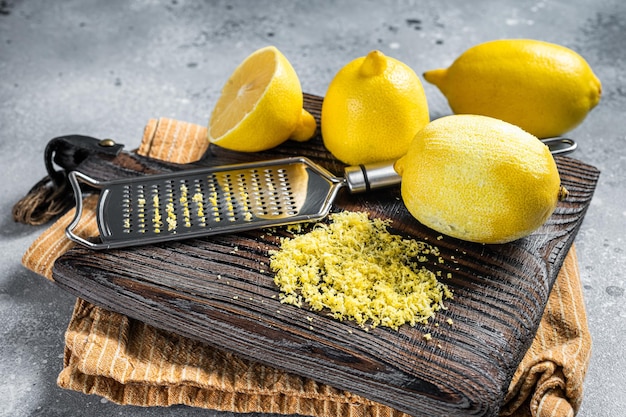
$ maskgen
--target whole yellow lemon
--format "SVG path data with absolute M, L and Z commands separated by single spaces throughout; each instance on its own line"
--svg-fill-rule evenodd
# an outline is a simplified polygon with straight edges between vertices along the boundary
M 590 110 L 598 104 L 601 96 L 601 83 L 583 57 L 572 50 L 562 46 L 541 41 L 524 39 L 508 39 L 486 42 L 472 47 L 459 56 L 450 67 L 427 71 L 423 75 L 426 80 L 438 87 L 448 101 L 453 112 L 457 114 L 478 114 L 494 117 L 514 124 L 540 138 L 558 136 L 574 128 L 582 122 Z
M 208 138 L 211 143 L 230 150 L 245 152 L 255 152 L 270 149 L 292 138 L 299 141 L 307 140 L 315 134 L 316 123 L 312 115 L 303 109 L 303 95 L 300 82 L 296 72 L 285 56 L 275 46 L 267 46 L 252 53 L 234 70 L 224 85 L 209 119 Z
M 524 237 L 538 228 L 551 216 L 560 198 L 564 198 L 566 191 L 560 184 L 560 179 L 556 164 L 548 147 L 534 136 L 509 123 L 485 116 L 475 115 L 452 115 L 435 120 L 418 132 L 406 155 L 396 162 L 395 169 L 401 176 L 401 196 L 408 210 L 421 223 L 441 233 L 464 240 L 482 243 L 504 243 Z
M 323 102 L 321 116 L 321 131 L 325 146 L 336 158 L 347 164 L 355 165 L 388 160 L 396 160 L 405 154 L 413 137 L 430 120 L 426 96 L 420 80 L 413 70 L 405 64 L 376 50 L 366 56 L 355 59 L 342 68 L 335 76 L 329 85 Z

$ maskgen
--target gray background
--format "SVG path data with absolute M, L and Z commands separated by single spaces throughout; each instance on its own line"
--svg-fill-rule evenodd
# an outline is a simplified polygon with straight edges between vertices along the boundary
M 323 96 L 334 73 L 347 62 L 376 48 L 406 63 L 418 72 L 449 65 L 455 57 L 474 44 L 497 38 L 536 38 L 570 47 L 585 57 L 603 83 L 603 100 L 580 127 L 569 134 L 580 143 L 575 157 L 602 170 L 598 189 L 576 241 L 593 348 L 580 416 L 625 416 L 626 332 L 624 232 L 626 220 L 625 176 L 626 164 L 624 117 L 626 60 L 626 7 L 622 0 L 456 1 L 214 1 L 196 2 L 180 0 L 88 1 L 1 0 L 0 5 L 0 170 L 0 416 L 80 416 L 84 415 L 165 416 L 228 416 L 232 414 L 183 407 L 161 408 L 121 407 L 102 399 L 59 389 L 55 381 L 62 365 L 63 336 L 75 299 L 20 265 L 21 255 L 45 228 L 20 225 L 11 220 L 11 208 L 45 172 L 42 153 L 49 138 L 72 133 L 114 138 L 131 149 L 138 145 L 147 119 L 166 116 L 205 125 L 224 81 L 240 61 L 258 47 L 275 44 L 294 65 L 305 91 Z M 433 119 L 451 113 L 444 97 L 432 86 L 424 83 Z

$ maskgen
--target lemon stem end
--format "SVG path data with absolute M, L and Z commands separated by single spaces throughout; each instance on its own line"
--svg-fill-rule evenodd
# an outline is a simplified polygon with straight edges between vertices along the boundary
M 423 76 L 426 81 L 434 85 L 439 87 L 442 83 L 443 80 L 447 72 L 447 68 L 440 68 L 438 69 L 430 70 L 423 73 Z
M 301 116 L 299 122 L 290 136 L 289 139 L 299 142 L 304 142 L 312 138 L 316 131 L 317 127 L 317 123 L 315 119 L 304 107 L 301 111 Z
M 360 70 L 361 75 L 366 77 L 370 77 L 382 74 L 385 70 L 387 66 L 387 60 L 385 55 L 381 52 L 377 50 L 369 52 L 361 65 Z
M 568 197 L 569 193 L 569 192 L 565 187 L 561 185 L 559 188 L 558 199 L 559 201 L 563 201 Z

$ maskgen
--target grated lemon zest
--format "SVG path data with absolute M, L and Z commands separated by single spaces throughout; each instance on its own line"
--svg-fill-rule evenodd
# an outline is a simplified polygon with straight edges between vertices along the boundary
M 447 286 L 437 280 L 437 274 L 424 266 L 426 259 L 434 257 L 438 263 L 443 262 L 438 249 L 424 242 L 403 238 L 387 231 L 390 221 L 369 218 L 366 212 L 343 212 L 331 215 L 329 224 L 321 223 L 314 225 L 311 231 L 291 238 L 282 238 L 280 249 L 271 253 L 270 266 L 275 275 L 274 281 L 280 290 L 279 299 L 283 303 L 302 307 L 305 302 L 312 311 L 328 310 L 331 316 L 338 320 L 351 319 L 364 328 L 382 326 L 398 329 L 403 324 L 414 325 L 427 322 L 438 310 L 445 308 L 443 300 L 452 298 L 452 293 Z

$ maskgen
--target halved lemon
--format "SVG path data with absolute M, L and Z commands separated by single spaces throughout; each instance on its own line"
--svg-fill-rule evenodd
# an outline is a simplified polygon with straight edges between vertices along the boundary
M 254 152 L 267 150 L 279 145 L 292 136 L 301 141 L 312 137 L 315 132 L 315 120 L 303 107 L 303 96 L 300 81 L 293 67 L 284 55 L 275 46 L 268 46 L 253 52 L 237 67 L 225 84 L 210 117 L 208 132 L 208 138 L 211 143 L 227 149 L 245 152 Z M 311 130 L 311 119 L 313 119 L 313 127 Z

